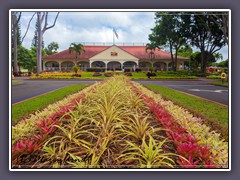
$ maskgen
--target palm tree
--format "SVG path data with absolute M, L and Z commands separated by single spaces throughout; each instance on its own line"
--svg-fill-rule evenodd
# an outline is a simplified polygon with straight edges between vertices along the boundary
M 223 58 L 222 54 L 218 53 L 214 53 L 214 56 L 216 60 L 222 60 Z
M 82 52 L 85 52 L 84 47 L 81 43 L 77 44 L 75 43 L 71 43 L 69 49 L 69 54 L 74 53 L 75 53 L 75 64 L 72 68 L 72 69 L 75 73 L 75 75 L 78 75 L 77 72 L 79 68 L 78 69 L 77 60 L 78 56 L 81 55 Z
M 145 49 L 147 54 L 148 53 L 149 53 L 149 57 L 151 62 L 151 68 L 153 68 L 153 65 L 152 60 L 155 59 L 155 54 L 154 53 L 156 48 L 153 44 L 149 43 L 146 44 L 146 49 Z
M 85 52 L 84 47 L 81 43 L 77 44 L 75 43 L 71 43 L 71 44 L 69 48 L 69 52 L 70 54 L 75 52 L 76 63 L 77 63 L 77 59 L 79 55 L 81 55 L 82 52 Z

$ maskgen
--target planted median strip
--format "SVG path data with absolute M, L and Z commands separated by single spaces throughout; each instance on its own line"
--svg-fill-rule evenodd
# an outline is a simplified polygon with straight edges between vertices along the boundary
M 172 103 L 161 98 L 161 96 L 150 91 L 137 83 L 131 82 L 128 78 L 119 76 L 110 78 L 99 83 L 92 85 L 73 95 L 67 97 L 63 100 L 49 106 L 40 112 L 32 115 L 30 119 L 24 119 L 16 124 L 12 129 L 12 153 L 13 167 L 18 168 L 129 168 L 222 168 L 228 166 L 228 143 L 221 139 L 217 133 L 211 131 L 200 119 L 193 116 L 186 110 Z

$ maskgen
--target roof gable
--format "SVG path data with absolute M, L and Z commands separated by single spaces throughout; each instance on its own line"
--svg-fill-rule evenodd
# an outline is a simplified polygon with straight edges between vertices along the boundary
M 90 60 L 138 60 L 138 58 L 126 51 L 122 49 L 117 46 L 114 45 L 110 47 L 101 52 L 90 58 Z

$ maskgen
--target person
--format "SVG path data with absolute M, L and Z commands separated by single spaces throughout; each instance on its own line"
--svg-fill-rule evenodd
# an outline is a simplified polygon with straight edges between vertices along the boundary
M 139 66 L 136 66 L 136 71 L 138 74 L 139 70 Z
M 149 70 L 146 75 L 147 75 L 150 80 L 151 73 Z
M 154 67 L 154 72 L 157 72 L 157 66 Z

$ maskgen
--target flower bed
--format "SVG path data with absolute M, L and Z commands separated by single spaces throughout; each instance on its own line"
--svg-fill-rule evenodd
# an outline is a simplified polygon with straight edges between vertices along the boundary
M 63 104 L 57 103 L 50 105 L 47 109 L 32 115 L 31 119 L 21 121 L 17 125 L 13 127 L 12 138 L 12 159 L 14 168 L 123 168 L 214 168 L 223 167 L 219 165 L 219 159 L 224 160 L 219 154 L 218 149 L 212 149 L 214 146 L 199 140 L 196 132 L 192 133 L 188 127 L 183 125 L 178 118 L 173 115 L 164 105 L 166 102 L 162 100 L 159 96 L 151 92 L 146 91 L 143 87 L 136 83 L 131 83 L 127 77 L 119 76 L 115 76 L 93 86 L 87 87 L 82 91 L 65 99 Z M 225 145 L 220 142 L 214 141 L 220 145 Z M 179 109 L 176 113 L 182 113 Z
M 192 164 L 196 165 L 201 162 L 197 159 L 199 158 L 204 161 L 207 167 L 211 164 L 215 167 L 213 164 L 218 165 L 216 166 L 224 168 L 228 167 L 228 143 L 224 139 L 220 139 L 220 134 L 210 130 L 210 127 L 204 124 L 200 118 L 195 117 L 190 113 L 186 110 L 174 104 L 170 101 L 164 100 L 161 96 L 156 94 L 137 83 L 132 83 L 134 84 L 133 89 L 146 100 L 149 107 L 157 117 L 161 114 L 161 108 L 165 115 L 165 116 L 171 119 L 173 118 L 174 120 L 173 122 L 177 124 L 177 126 L 182 128 L 183 132 L 185 131 L 193 137 L 192 142 L 188 141 L 190 143 L 194 142 L 198 143 L 191 148 L 202 149 L 202 148 L 197 147 L 198 145 L 202 146 L 204 151 L 209 151 L 205 154 L 209 154 L 209 157 L 208 162 L 199 156 L 195 160 L 196 164 L 194 163 L 194 159 L 191 157 Z M 170 129 L 172 133 L 167 133 L 169 137 L 175 141 L 175 144 L 180 142 L 178 134 L 176 137 L 177 129 L 171 129 L 176 125 L 172 125 L 169 120 L 170 119 L 166 119 L 168 124 L 167 125 Z M 183 144 L 191 150 L 190 146 L 186 144 Z M 166 122 L 160 120 L 163 124 Z M 210 150 L 211 154 L 208 153 Z M 204 153 L 199 153 L 203 155 Z M 180 150 L 183 152 L 185 151 Z
M 76 101 L 76 106 L 69 106 L 64 109 L 66 113 L 59 116 L 49 115 L 55 117 L 55 121 L 49 120 L 52 118 L 46 118 L 42 120 L 37 120 L 33 123 L 32 134 L 20 139 L 13 144 L 13 161 L 14 167 L 34 167 L 41 168 L 56 167 L 87 168 L 91 167 L 98 168 L 119 168 L 126 167 L 135 168 L 148 167 L 146 168 L 173 167 L 176 165 L 175 160 L 178 156 L 172 148 L 173 144 L 168 141 L 165 133 L 154 120 L 149 109 L 147 109 L 144 103 L 131 89 L 127 84 L 127 80 L 123 77 L 113 78 L 103 82 L 93 90 L 86 92 L 84 101 Z M 158 152 L 149 159 L 147 153 L 149 150 Z M 26 161 L 26 156 L 33 157 L 30 161 Z M 139 148 L 142 144 L 145 154 Z M 42 163 L 42 158 L 48 159 Z
M 44 141 L 50 133 L 57 129 L 55 125 L 59 124 L 62 118 L 68 119 L 69 117 L 68 113 L 77 105 L 79 101 L 85 100 L 85 93 L 88 91 L 94 90 L 96 86 L 91 86 L 86 88 L 80 92 L 73 94 L 67 97 L 62 100 L 50 105 L 42 111 L 31 115 L 29 119 L 24 119 L 16 124 L 16 125 L 12 127 L 12 158 L 15 159 L 22 154 L 30 153 L 29 154 L 33 153 L 37 150 L 42 146 Z

